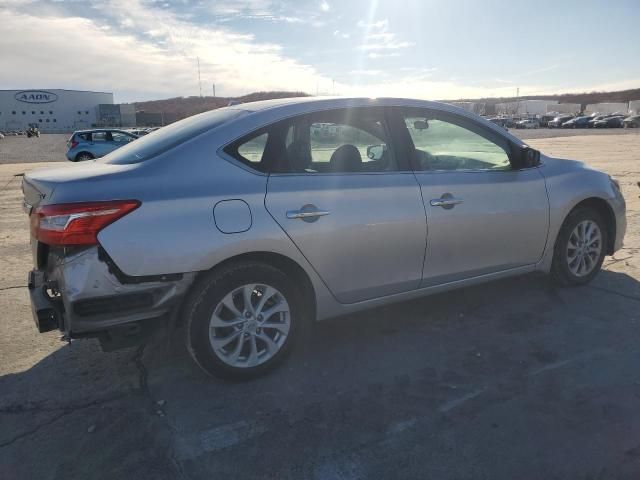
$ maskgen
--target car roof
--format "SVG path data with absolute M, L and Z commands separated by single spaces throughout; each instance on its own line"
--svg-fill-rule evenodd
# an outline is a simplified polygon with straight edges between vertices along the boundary
M 250 116 L 267 114 L 271 121 L 285 118 L 291 115 L 310 113 L 317 111 L 346 108 L 369 107 L 388 107 L 392 106 L 426 108 L 454 114 L 477 121 L 489 126 L 493 130 L 519 144 L 525 144 L 522 140 L 505 131 L 486 119 L 474 113 L 448 103 L 416 99 L 389 97 L 296 97 L 267 100 L 237 104 L 224 108 L 230 110 L 245 111 L 248 115 L 243 118 L 239 118 L 229 122 L 244 121 Z
M 131 134 L 131 132 L 126 130 L 115 128 L 98 128 L 96 129 L 91 129 L 77 130 L 72 133 L 77 134 L 86 133 L 105 132 L 107 131 L 112 132 L 120 132 L 128 134 Z
M 227 108 L 242 110 L 249 112 L 255 112 L 293 105 L 307 104 L 312 105 L 319 109 L 328 108 L 332 108 L 368 106 L 416 106 L 426 108 L 430 107 L 440 109 L 447 107 L 456 112 L 467 111 L 446 103 L 397 97 L 319 97 L 296 97 L 266 100 L 237 104 Z

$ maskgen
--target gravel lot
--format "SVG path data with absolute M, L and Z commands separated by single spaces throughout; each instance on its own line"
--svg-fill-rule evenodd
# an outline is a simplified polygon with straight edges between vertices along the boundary
M 178 338 L 171 342 L 161 338 L 142 348 L 103 354 L 92 339 L 63 345 L 54 331 L 40 336 L 33 326 L 25 283 L 26 272 L 31 268 L 26 219 L 20 208 L 20 181 L 12 175 L 41 165 L 21 163 L 60 159 L 67 136 L 45 135 L 39 139 L 8 138 L 0 144 L 0 294 L 0 479 L 148 478 L 153 479 L 267 478 L 282 479 L 438 478 L 511 479 L 637 479 L 640 475 L 640 258 L 637 254 L 640 247 L 640 131 L 563 131 L 557 138 L 539 138 L 545 130 L 523 131 L 532 146 L 554 156 L 580 159 L 619 178 L 628 204 L 628 232 L 624 249 L 605 261 L 605 269 L 591 286 L 565 289 L 552 286 L 541 276 L 528 276 L 448 293 L 322 323 L 279 371 L 250 383 L 230 384 L 206 377 L 187 358 Z

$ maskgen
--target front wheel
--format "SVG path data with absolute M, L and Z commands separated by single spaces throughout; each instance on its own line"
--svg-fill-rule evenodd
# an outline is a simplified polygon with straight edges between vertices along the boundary
M 206 373 L 231 380 L 240 380 L 252 378 L 267 372 L 279 364 L 290 352 L 304 322 L 305 314 L 299 293 L 295 286 L 284 272 L 267 264 L 256 262 L 244 262 L 209 273 L 201 279 L 188 299 L 184 309 L 187 323 L 186 339 L 187 347 L 193 359 Z
M 552 276 L 560 283 L 564 285 L 582 285 L 591 281 L 601 269 L 608 243 L 607 232 L 603 218 L 594 210 L 587 208 L 583 208 L 573 211 L 566 219 L 558 235 L 554 249 L 554 256 L 552 266 Z

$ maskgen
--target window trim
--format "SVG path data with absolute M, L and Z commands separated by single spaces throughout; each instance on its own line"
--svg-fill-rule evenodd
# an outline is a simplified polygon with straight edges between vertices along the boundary
M 257 163 L 249 161 L 238 152 L 238 148 L 245 143 L 262 135 L 267 134 L 267 140 L 263 153 L 263 157 L 274 135 L 272 128 L 277 124 L 272 124 L 264 126 L 245 134 L 220 148 L 219 151 L 236 164 L 253 173 L 264 175 L 269 175 L 271 166 L 268 161 L 263 168 L 262 161 Z
M 446 111 L 426 107 L 398 106 L 393 108 L 393 119 L 397 130 L 397 134 L 401 137 L 395 142 L 406 146 L 405 155 L 409 160 L 412 170 L 416 173 L 492 173 L 496 174 L 507 173 L 522 170 L 518 165 L 517 153 L 520 147 L 512 141 L 489 128 L 471 119 Z M 414 154 L 415 146 L 404 119 L 408 115 L 423 116 L 427 118 L 451 123 L 477 134 L 500 147 L 505 149 L 511 168 L 503 170 L 493 169 L 424 170 L 420 169 Z
M 342 107 L 310 111 L 289 116 L 258 128 L 244 134 L 219 148 L 218 152 L 226 159 L 252 173 L 260 175 L 314 176 L 337 175 L 369 175 L 392 174 L 413 174 L 412 166 L 405 155 L 400 155 L 397 146 L 397 142 L 391 112 L 392 107 L 386 106 L 373 106 L 351 107 Z M 320 115 L 333 114 L 337 112 L 355 109 L 379 110 L 382 114 L 381 119 L 384 123 L 384 128 L 388 138 L 387 145 L 396 163 L 397 170 L 383 171 L 341 172 L 277 172 L 273 161 L 269 158 L 262 168 L 256 168 L 256 163 L 245 161 L 237 152 L 237 148 L 244 143 L 265 133 L 269 134 L 265 148 L 265 152 L 271 148 L 271 143 L 279 140 L 283 141 L 287 131 L 291 124 L 309 118 Z

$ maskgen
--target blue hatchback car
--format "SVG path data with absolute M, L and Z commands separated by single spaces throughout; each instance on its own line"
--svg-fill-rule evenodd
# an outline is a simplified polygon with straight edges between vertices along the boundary
M 125 145 L 139 137 L 123 130 L 111 129 L 95 129 L 93 130 L 82 130 L 74 132 L 67 142 L 68 150 L 66 156 L 71 161 L 83 161 L 101 157 L 120 147 Z

